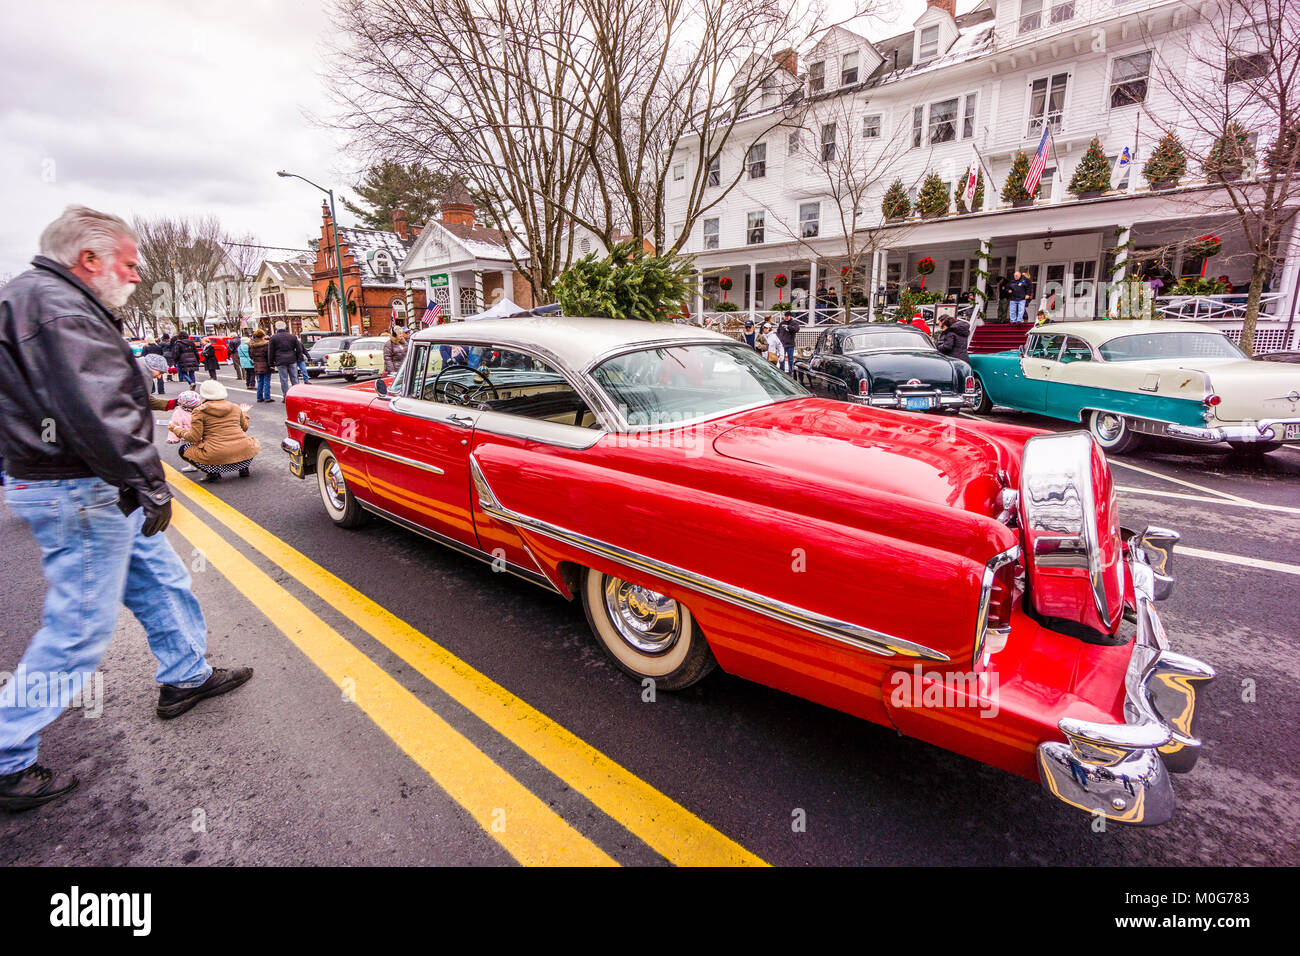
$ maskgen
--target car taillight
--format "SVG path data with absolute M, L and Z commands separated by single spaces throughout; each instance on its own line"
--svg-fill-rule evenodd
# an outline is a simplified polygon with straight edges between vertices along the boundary
M 865 378 L 859 381 L 859 394 L 864 395 L 868 394 L 868 383 Z
M 1015 574 L 1016 564 L 1012 562 L 1004 565 L 994 573 L 986 625 L 990 628 L 1010 628 L 1011 617 L 1015 586 Z
M 1202 402 L 1207 406 L 1213 407 L 1219 405 L 1221 402 L 1221 397 L 1211 392 Z
M 975 377 L 972 375 L 966 377 L 965 382 L 965 392 L 973 392 L 975 389 Z

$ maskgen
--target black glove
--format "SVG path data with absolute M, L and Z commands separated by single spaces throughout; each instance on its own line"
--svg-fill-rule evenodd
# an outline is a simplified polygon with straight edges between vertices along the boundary
M 159 504 L 145 497 L 142 504 L 144 511 L 144 522 L 142 528 L 142 534 L 147 537 L 164 531 L 170 523 L 172 512 L 170 499 Z

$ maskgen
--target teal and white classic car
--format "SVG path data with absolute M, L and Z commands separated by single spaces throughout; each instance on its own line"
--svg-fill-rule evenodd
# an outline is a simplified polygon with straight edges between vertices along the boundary
M 1252 361 L 1224 333 L 1195 324 L 1166 321 L 1105 321 L 1047 324 L 1033 329 L 1019 351 L 970 356 L 975 379 L 975 412 L 987 413 L 995 404 L 1085 424 L 1102 447 L 1116 454 L 1134 450 L 1148 434 L 1208 445 L 1226 441 L 1236 452 L 1255 454 L 1272 451 L 1288 443 L 1300 443 L 1300 368 L 1289 364 Z

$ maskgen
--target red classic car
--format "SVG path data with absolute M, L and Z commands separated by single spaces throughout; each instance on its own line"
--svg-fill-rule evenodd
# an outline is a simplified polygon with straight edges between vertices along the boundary
M 1172 652 L 1153 603 L 1171 590 L 1174 532 L 1121 530 L 1109 465 L 1092 437 L 884 410 L 816 398 L 745 346 L 719 334 L 683 326 L 595 319 L 524 318 L 444 325 L 413 335 L 403 368 L 393 381 L 346 388 L 300 385 L 288 393 L 286 449 L 296 476 L 314 475 L 327 515 L 343 528 L 377 515 L 582 603 L 594 635 L 615 664 L 634 677 L 673 690 L 700 680 L 714 667 L 834 707 L 1032 779 L 1069 805 L 1125 823 L 1156 824 L 1174 811 L 1169 773 L 1190 770 L 1199 751 L 1193 725 L 1197 687 L 1215 676 L 1209 666 Z

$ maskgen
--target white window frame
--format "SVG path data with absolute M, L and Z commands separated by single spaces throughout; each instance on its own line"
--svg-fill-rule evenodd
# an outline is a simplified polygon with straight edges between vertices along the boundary
M 869 139 L 879 139 L 881 135 L 881 128 L 883 124 L 883 114 L 867 114 L 863 120 L 863 137 Z
M 787 155 L 796 155 L 801 151 L 802 145 L 802 130 L 792 130 L 787 137 Z
M 1121 110 L 1143 105 L 1151 92 L 1151 67 L 1154 60 L 1153 51 L 1145 48 L 1126 53 L 1112 56 L 1108 65 L 1108 75 L 1109 81 L 1105 94 L 1106 98 L 1105 105 L 1106 110 Z M 1147 71 L 1145 77 L 1146 85 L 1142 99 L 1117 106 L 1113 104 L 1114 96 L 1116 90 L 1115 67 L 1118 61 L 1140 56 L 1145 54 L 1148 58 Z
M 1076 13 L 1076 0 L 1050 0 L 1050 9 L 1049 20 L 1050 24 L 1055 25 L 1068 22 L 1074 18 Z
M 921 105 L 917 105 L 913 107 L 912 120 L 912 148 L 919 148 L 923 146 L 925 139 L 925 131 L 926 127 L 925 118 L 925 108 Z
M 720 186 L 721 174 L 721 166 L 720 157 L 716 156 L 710 163 L 706 173 L 706 187 L 716 187 Z
M 1074 67 L 1070 65 L 1044 74 L 1031 75 L 1026 78 L 1024 115 L 1026 119 L 1025 127 L 1027 131 L 1025 135 L 1027 139 L 1037 139 L 1042 136 L 1043 124 L 1048 119 L 1052 86 L 1052 82 L 1056 77 L 1064 75 L 1066 79 L 1060 114 L 1060 121 L 1054 128 L 1054 135 L 1058 134 L 1065 128 L 1064 117 L 1069 114 L 1073 84 Z M 1031 113 L 1034 83 L 1040 80 L 1046 80 L 1047 84 L 1045 93 L 1043 121 L 1035 123 L 1035 118 Z
M 672 177 L 674 182 L 682 182 L 686 177 L 686 164 L 683 162 L 672 165 Z
M 841 58 L 841 66 L 840 87 L 849 86 L 859 82 L 859 70 L 860 58 L 857 50 L 844 53 Z M 853 66 L 848 65 L 851 57 Z
M 714 218 L 707 218 L 702 221 L 702 248 L 706 250 L 719 249 L 720 231 L 720 218 Z M 712 230 L 710 230 L 710 224 L 712 224 Z
M 757 245 L 765 243 L 765 210 L 747 212 L 746 245 Z M 754 239 L 755 230 L 759 235 L 758 240 Z
M 810 64 L 808 76 L 809 90 L 810 93 L 816 93 L 824 91 L 825 87 L 825 60 L 820 60 Z
M 746 169 L 749 180 L 765 178 L 766 172 L 766 142 L 752 144 L 746 154 Z
M 954 142 L 958 141 L 959 124 L 961 120 L 961 97 L 949 97 L 949 98 L 925 104 L 926 123 L 925 128 L 925 142 L 930 145 Z M 934 137 L 935 129 L 932 113 L 935 106 L 949 103 L 953 103 L 953 110 L 950 122 L 952 134 L 949 138 L 936 141 Z
M 940 30 L 938 23 L 920 29 L 918 36 L 917 59 L 918 64 L 937 58 L 939 54 Z M 933 40 L 927 40 L 926 35 L 933 30 Z M 932 50 L 928 55 L 926 51 L 928 46 L 932 46 Z
M 820 201 L 808 203 L 800 203 L 799 208 L 799 224 L 800 238 L 814 238 L 819 235 L 820 225 Z M 816 214 L 811 217 L 806 217 L 805 212 L 810 209 Z M 811 223 L 811 232 L 808 228 Z
M 964 140 L 973 138 L 978 125 L 978 91 L 966 93 L 962 100 L 960 117 L 961 129 L 961 134 L 959 138 Z M 967 123 L 968 119 L 970 127 L 967 131 Z
M 837 124 L 833 122 L 828 124 L 822 124 L 819 154 L 821 162 L 826 163 L 833 162 L 837 154 Z M 827 136 L 828 130 L 830 135 L 828 140 Z
M 1047 5 L 1047 0 L 1020 0 L 1020 9 L 1018 17 L 1018 33 L 1023 34 L 1042 29 L 1044 9 Z

